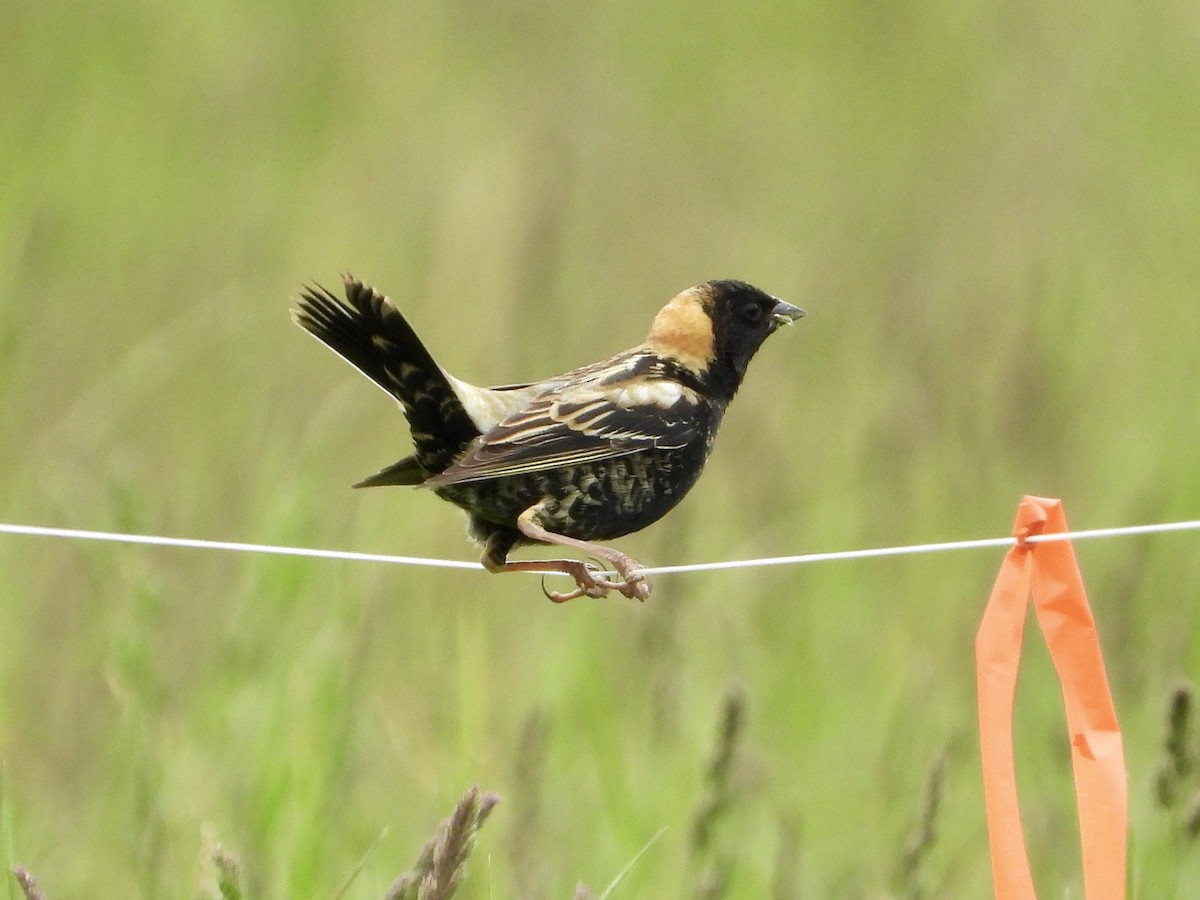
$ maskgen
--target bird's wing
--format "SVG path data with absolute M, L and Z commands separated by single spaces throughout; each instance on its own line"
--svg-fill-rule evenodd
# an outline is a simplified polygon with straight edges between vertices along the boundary
M 618 457 L 649 449 L 677 449 L 703 436 L 704 405 L 697 392 L 671 379 L 636 376 L 556 385 L 544 391 L 479 439 L 474 447 L 447 469 L 424 482 L 424 486 L 433 487 L 540 471 Z

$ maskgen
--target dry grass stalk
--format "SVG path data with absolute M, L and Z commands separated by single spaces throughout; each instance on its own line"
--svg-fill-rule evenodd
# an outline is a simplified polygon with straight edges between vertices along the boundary
M 1200 836 L 1200 794 L 1196 794 L 1193 798 L 1189 811 L 1184 820 L 1183 826 L 1184 832 L 1188 838 L 1195 839 Z
M 1194 689 L 1189 683 L 1181 682 L 1172 689 L 1169 697 L 1162 757 L 1156 769 L 1155 784 L 1156 799 L 1163 808 L 1172 808 L 1178 800 L 1183 784 L 1194 768 L 1194 759 L 1191 746 L 1192 712 L 1194 701 Z
M 697 884 L 695 894 L 696 900 L 719 900 L 727 895 L 732 871 L 732 861 L 727 855 L 707 867 L 702 873 Z
M 423 847 L 412 870 L 399 876 L 389 888 L 384 900 L 452 900 L 465 876 L 467 860 L 475 844 L 477 832 L 500 799 L 496 794 L 480 794 L 478 787 L 471 787 L 456 805 L 452 813 L 439 827 L 436 833 Z
M 241 882 L 241 865 L 236 856 L 220 844 L 213 827 L 207 825 L 202 828 L 202 843 L 199 858 L 196 896 L 205 900 L 241 900 L 245 896 Z
M 221 900 L 241 900 L 244 896 L 241 885 L 241 875 L 240 864 L 237 858 L 223 847 L 219 845 L 213 849 L 212 859 L 217 871 L 217 885 Z
M 696 881 L 695 896 L 701 900 L 718 900 L 727 894 L 732 874 L 734 857 L 728 850 L 715 847 L 715 835 L 717 827 L 734 800 L 735 761 L 744 725 L 746 704 L 744 694 L 739 688 L 729 687 L 723 698 L 715 745 L 706 776 L 708 788 L 693 822 L 691 835 L 693 853 L 698 858 L 706 860 Z
M 944 750 L 932 761 L 922 797 L 917 821 L 905 842 L 898 868 L 897 878 L 902 894 L 913 897 L 921 896 L 922 868 L 936 839 L 936 826 L 942 799 L 948 752 Z
M 45 896 L 38 885 L 34 877 L 28 870 L 21 866 L 18 866 L 14 869 L 13 874 L 21 888 L 25 896 L 26 900 L 46 900 Z
M 732 777 L 735 756 L 745 719 L 745 700 L 743 692 L 736 688 L 728 688 L 724 697 L 716 744 L 707 774 L 708 792 L 701 804 L 693 823 L 692 832 L 692 845 L 694 851 L 702 853 L 708 849 L 715 827 L 732 800 Z

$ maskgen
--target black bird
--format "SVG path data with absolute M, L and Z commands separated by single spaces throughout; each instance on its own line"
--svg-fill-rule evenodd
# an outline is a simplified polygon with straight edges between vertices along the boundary
M 556 571 L 571 575 L 578 585 L 572 593 L 546 592 L 557 603 L 580 596 L 603 597 L 611 589 L 643 601 L 651 591 L 638 562 L 618 551 L 592 542 L 625 536 L 656 521 L 679 502 L 699 477 L 728 403 L 736 393 L 750 361 L 766 337 L 805 312 L 742 281 L 710 281 L 679 293 L 658 313 L 644 342 L 608 359 L 539 382 L 483 388 L 460 381 L 439 366 L 389 299 L 351 276 L 344 276 L 345 303 L 320 286 L 304 289 L 293 319 L 397 399 L 410 425 L 415 452 L 354 486 L 405 485 L 425 487 L 468 512 L 470 535 L 483 545 L 482 564 L 490 571 Z M 612 581 L 598 568 L 574 559 L 508 562 L 510 550 L 531 543 L 558 544 L 608 560 L 622 580 Z

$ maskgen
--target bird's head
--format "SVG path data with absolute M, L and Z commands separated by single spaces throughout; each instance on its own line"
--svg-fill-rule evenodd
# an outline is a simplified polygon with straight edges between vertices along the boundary
M 708 383 L 718 395 L 731 398 L 740 384 L 750 360 L 766 338 L 784 324 L 791 324 L 805 314 L 802 309 L 770 295 L 744 282 L 733 280 L 716 280 L 687 289 L 672 299 L 656 316 L 645 344 L 653 352 L 673 359 Z

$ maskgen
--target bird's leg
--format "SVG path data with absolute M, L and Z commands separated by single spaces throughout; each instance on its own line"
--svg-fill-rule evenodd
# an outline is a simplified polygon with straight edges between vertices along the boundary
M 486 537 L 481 562 L 487 571 L 495 573 L 509 571 L 560 572 L 571 575 L 579 586 L 574 592 L 565 593 L 543 590 L 547 597 L 558 604 L 585 594 L 597 598 L 605 596 L 609 590 L 604 579 L 599 576 L 600 570 L 586 563 L 574 560 L 507 561 L 507 555 L 520 540 L 511 532 L 492 532 Z
M 610 581 L 587 564 L 573 560 L 555 560 L 535 562 L 505 563 L 505 569 L 560 571 L 575 578 L 578 586 L 576 591 L 565 595 L 547 591 L 551 599 L 560 602 L 584 595 L 600 598 L 613 588 L 628 597 L 644 601 L 651 593 L 651 586 L 640 572 L 641 564 L 625 554 L 611 548 L 550 532 L 532 520 L 540 508 L 534 505 L 517 517 L 517 525 L 522 534 L 535 541 L 566 546 L 601 557 L 611 563 L 623 580 L 619 582 Z

